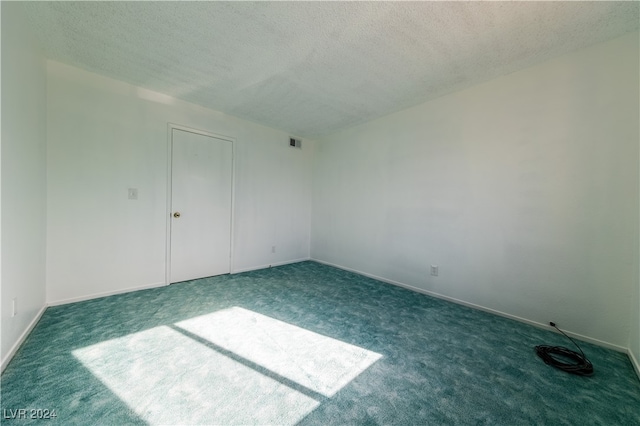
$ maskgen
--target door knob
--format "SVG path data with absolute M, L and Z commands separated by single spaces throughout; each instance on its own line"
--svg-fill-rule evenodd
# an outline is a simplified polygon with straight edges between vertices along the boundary
M 182 215 L 178 212 L 175 212 L 173 215 L 174 218 L 178 218 Z

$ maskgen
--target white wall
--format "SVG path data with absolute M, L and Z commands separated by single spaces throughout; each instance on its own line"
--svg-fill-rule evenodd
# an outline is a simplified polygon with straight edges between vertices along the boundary
M 630 336 L 629 339 L 629 352 L 638 376 L 640 377 L 640 259 L 636 259 L 637 264 L 635 272 L 636 272 L 633 295 L 630 299 L 631 305 Z M 639 222 L 636 244 L 640 246 L 640 224 Z M 640 169 L 638 178 L 640 179 Z M 640 79 L 640 73 L 637 78 Z M 640 140 L 638 142 L 640 145 Z
M 318 140 L 314 162 L 314 183 L 311 258 L 543 324 L 552 320 L 569 331 L 622 348 L 628 348 L 631 314 L 629 306 L 635 269 L 638 265 L 638 114 L 638 34 L 636 33 L 535 66 Z M 439 277 L 429 277 L 429 264 L 439 264 Z
M 640 285 L 636 279 L 633 295 L 631 299 L 632 304 L 631 325 L 630 330 L 629 349 L 633 364 L 639 377 L 640 377 Z
M 56 303 L 165 283 L 165 253 L 167 205 L 167 123 L 175 123 L 235 138 L 235 200 L 233 270 L 238 271 L 309 258 L 312 141 L 305 141 L 302 151 L 288 147 L 288 134 L 55 62 L 48 62 L 47 85 L 48 152 L 47 165 L 47 238 L 47 301 Z M 127 190 L 131 187 L 139 189 L 138 201 L 129 200 Z M 270 253 L 275 244 L 276 254 Z
M 45 262 L 46 186 L 45 177 L 46 157 L 45 62 L 29 33 L 25 32 L 22 18 L 15 4 L 2 2 L 2 36 L 1 53 L 2 65 L 1 182 L 2 226 L 1 245 L 1 348 L 2 368 L 4 368 L 21 339 L 39 315 L 45 304 Z M 12 317 L 12 298 L 17 298 L 17 315 Z

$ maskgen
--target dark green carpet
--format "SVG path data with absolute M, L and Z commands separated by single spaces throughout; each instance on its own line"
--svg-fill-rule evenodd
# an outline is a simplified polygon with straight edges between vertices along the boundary
M 533 353 L 536 344 L 555 344 L 570 347 L 570 342 L 558 334 L 405 290 L 310 261 L 286 266 L 235 275 L 210 278 L 47 309 L 37 326 L 1 377 L 2 422 L 60 424 L 374 424 L 433 425 L 441 424 L 640 425 L 640 383 L 626 355 L 585 343 L 581 345 L 597 370 L 593 377 L 574 376 L 547 366 Z M 57 417 L 52 420 L 8 419 L 18 409 L 55 410 Z

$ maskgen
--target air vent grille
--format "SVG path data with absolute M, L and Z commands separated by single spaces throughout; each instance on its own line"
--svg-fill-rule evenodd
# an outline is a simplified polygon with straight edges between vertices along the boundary
M 289 142 L 289 146 L 295 148 L 301 148 L 301 141 L 302 140 L 291 137 L 290 136 Z

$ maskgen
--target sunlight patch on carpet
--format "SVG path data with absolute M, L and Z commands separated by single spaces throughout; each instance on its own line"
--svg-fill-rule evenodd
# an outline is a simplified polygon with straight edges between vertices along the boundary
M 324 397 L 331 397 L 380 358 L 380 354 L 238 307 L 234 307 L 165 326 L 161 326 L 75 350 L 72 354 L 103 383 L 145 421 L 152 424 L 267 424 L 294 425 L 317 407 Z
M 223 355 L 166 326 L 151 329 L 73 351 L 75 357 L 145 421 L 151 424 L 272 424 L 294 425 L 319 405 L 318 401 Z
M 263 367 L 308 389 L 328 397 L 332 396 L 379 359 L 382 355 L 287 323 L 240 307 L 234 307 L 176 323 L 175 325 L 208 341 Z

